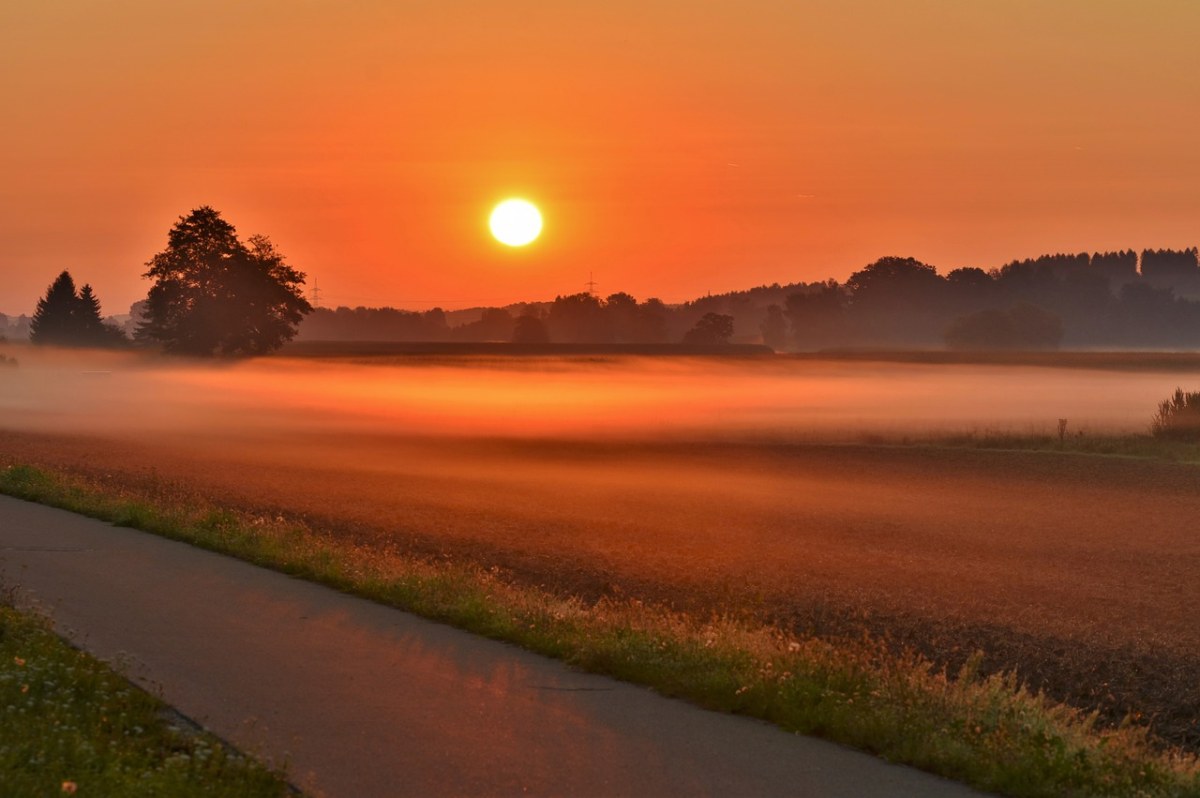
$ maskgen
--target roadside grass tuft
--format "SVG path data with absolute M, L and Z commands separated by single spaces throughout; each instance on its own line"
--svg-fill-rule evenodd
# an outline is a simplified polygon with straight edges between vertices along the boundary
M 0 792 L 6 796 L 45 796 L 69 794 L 105 796 L 233 796 L 250 798 L 289 795 L 290 789 L 281 776 L 235 752 L 210 735 L 172 722 L 162 703 L 129 683 L 102 663 L 58 639 L 45 620 L 0 604 Z
M 561 659 L 577 667 L 638 683 L 709 708 L 763 718 L 788 730 L 817 735 L 989 790 L 1016 796 L 1200 796 L 1200 764 L 1194 756 L 1160 748 L 1143 727 L 1101 728 L 1095 718 L 1031 692 L 1012 674 L 981 676 L 978 656 L 957 673 L 948 674 L 913 652 L 896 654 L 874 639 L 832 640 L 794 637 L 777 629 L 727 617 L 698 618 L 636 601 L 601 600 L 593 604 L 509 582 L 499 571 L 441 559 L 422 558 L 352 544 L 276 519 L 244 515 L 194 502 L 169 501 L 96 489 L 76 478 L 24 465 L 0 470 L 0 492 L 138 528 L 225 553 Z

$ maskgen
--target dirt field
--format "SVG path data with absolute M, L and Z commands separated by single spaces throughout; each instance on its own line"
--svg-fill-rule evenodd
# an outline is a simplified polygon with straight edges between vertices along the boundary
M 530 581 L 590 596 L 611 594 L 666 601 L 688 609 L 750 612 L 822 632 L 853 632 L 862 625 L 953 662 L 981 646 L 993 666 L 1016 667 L 1032 681 L 1082 705 L 1155 714 L 1161 732 L 1195 744 L 1200 706 L 1200 626 L 1193 621 L 1200 585 L 1200 544 L 1190 520 L 1200 516 L 1200 469 L 1168 464 L 1045 454 L 831 446 L 647 445 L 525 441 L 428 441 L 367 436 L 333 441 L 261 441 L 260 447 L 225 450 L 220 441 L 130 442 L 3 433 L 0 445 L 6 459 L 50 464 L 117 482 L 154 480 L 243 508 L 304 516 L 311 525 L 375 545 L 396 545 L 499 565 Z
M 190 492 L 249 510 L 302 516 L 312 526 L 365 543 L 467 558 L 506 569 L 522 580 L 585 596 L 616 595 L 663 601 L 688 610 L 747 613 L 823 633 L 874 632 L 954 665 L 979 647 L 992 668 L 1014 668 L 1033 685 L 1114 720 L 1135 711 L 1173 742 L 1200 748 L 1200 629 L 1194 618 L 1200 592 L 1200 467 L 1127 459 L 1054 454 L 900 447 L 592 436 L 586 441 L 551 435 L 420 434 L 316 423 L 317 409 L 298 406 L 272 414 L 265 406 L 236 424 L 178 422 L 171 430 L 160 411 L 143 427 L 115 423 L 110 431 L 78 428 L 55 433 L 28 408 L 20 423 L 0 421 L 0 460 L 52 465 L 102 480 Z

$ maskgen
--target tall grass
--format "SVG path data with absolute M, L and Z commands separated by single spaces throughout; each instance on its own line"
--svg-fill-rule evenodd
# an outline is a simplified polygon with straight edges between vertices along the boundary
M 1154 437 L 1194 442 L 1200 441 L 1200 392 L 1184 392 L 1181 388 L 1177 388 L 1172 396 L 1160 403 L 1151 425 L 1151 432 Z
M 43 619 L 17 612 L 11 606 L 0 606 L 0 795 L 15 797 L 77 794 L 83 796 L 228 796 L 232 798 L 253 798 L 288 795 L 291 789 L 280 776 L 232 750 L 211 736 L 170 720 L 161 702 L 127 682 L 108 667 L 57 638 Z
M 915 653 L 895 654 L 876 641 L 798 638 L 775 628 L 724 617 L 698 618 L 634 601 L 590 603 L 509 582 L 498 572 L 468 564 L 425 559 L 353 545 L 277 519 L 249 516 L 193 502 L 155 500 L 133 493 L 116 495 L 62 474 L 15 465 L 0 472 L 0 491 L 203 546 L 562 659 L 578 667 L 642 684 L 713 709 L 759 717 L 793 731 L 818 735 L 989 790 L 1019 796 L 1109 795 L 1114 796 L 1200 796 L 1200 765 L 1193 756 L 1160 750 L 1140 727 L 1100 728 L 1094 717 L 1030 692 L 1012 674 L 980 676 L 977 657 L 959 672 L 946 674 Z

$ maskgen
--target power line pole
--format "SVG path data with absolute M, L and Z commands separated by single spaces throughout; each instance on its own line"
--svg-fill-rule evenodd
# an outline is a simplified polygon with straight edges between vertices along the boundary
M 320 290 L 315 280 L 310 290 L 310 304 L 315 308 L 320 306 Z
M 594 281 L 592 272 L 589 272 L 589 280 L 584 284 L 587 286 L 589 294 L 595 295 L 596 282 Z

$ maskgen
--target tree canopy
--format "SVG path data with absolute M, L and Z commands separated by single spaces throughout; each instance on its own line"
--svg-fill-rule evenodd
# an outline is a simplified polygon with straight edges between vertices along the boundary
M 305 275 L 288 265 L 266 236 L 252 236 L 244 243 L 237 237 L 235 228 L 212 208 L 204 205 L 178 220 L 169 233 L 167 248 L 153 257 L 144 276 L 155 281 L 147 298 L 146 317 L 137 330 L 139 339 L 159 342 L 167 352 L 200 356 L 233 356 L 266 354 L 292 339 L 303 316 L 313 310 L 301 292 Z
M 734 318 L 729 315 L 708 312 L 696 322 L 695 326 L 684 335 L 683 343 L 691 345 L 727 345 L 734 331 Z

